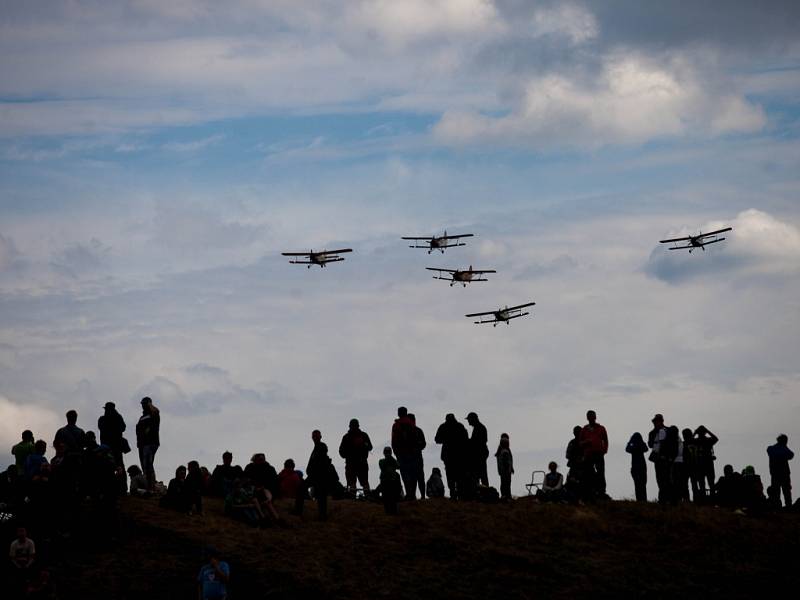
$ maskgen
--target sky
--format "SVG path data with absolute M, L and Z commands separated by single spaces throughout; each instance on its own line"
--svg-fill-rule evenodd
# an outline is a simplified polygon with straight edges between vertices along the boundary
M 241 464 L 260 451 L 277 467 L 292 456 L 302 468 L 311 449 L 310 432 L 317 427 L 334 452 L 352 416 L 373 439 L 372 478 L 398 406 L 407 406 L 427 435 L 426 469 L 440 465 L 434 433 L 446 414 L 476 412 L 487 426 L 492 452 L 502 432 L 509 432 L 515 460 L 514 494 L 522 494 L 532 471 L 555 459 L 561 466 L 571 431 L 592 408 L 609 431 L 608 486 L 617 499 L 634 495 L 624 444 L 636 430 L 646 435 L 655 412 L 682 428 L 705 425 L 719 437 L 717 465 L 752 466 L 767 475 L 766 447 L 784 432 L 791 448 L 800 438 L 800 10 L 798 2 L 696 2 L 464 0 L 352 1 L 72 1 L 44 3 L 4 2 L 0 7 L 0 466 L 11 461 L 10 447 L 26 427 L 50 443 L 68 408 L 79 411 L 79 425 L 93 430 L 106 400 L 115 402 L 132 430 L 145 394 L 162 410 L 162 445 L 155 461 L 159 480 L 192 458 L 212 467 L 227 448 Z M 726 241 L 696 253 L 669 252 L 659 239 L 731 225 Z M 475 234 L 465 246 L 435 255 L 409 248 L 399 237 L 446 231 Z M 346 261 L 322 270 L 290 265 L 280 252 L 353 247 Z M 496 328 L 474 325 L 464 314 L 535 301 L 531 316 Z M 451 288 L 424 267 L 464 268 L 497 269 L 487 282 Z M 500 485 L 491 461 L 490 483 Z

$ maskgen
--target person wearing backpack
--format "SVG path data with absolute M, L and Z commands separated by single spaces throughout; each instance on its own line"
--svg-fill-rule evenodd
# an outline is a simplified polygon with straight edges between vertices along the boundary
M 361 430 L 359 421 L 354 418 L 349 421 L 349 430 L 343 437 L 339 449 L 339 454 L 345 461 L 345 477 L 348 491 L 355 492 L 357 481 L 366 493 L 370 491 L 368 475 L 368 456 L 373 448 L 371 441 L 367 433 Z

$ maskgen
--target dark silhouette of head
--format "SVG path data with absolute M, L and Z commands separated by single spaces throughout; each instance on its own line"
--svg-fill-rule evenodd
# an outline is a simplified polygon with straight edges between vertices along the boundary
M 732 476 L 734 472 L 734 469 L 732 465 L 729 464 L 724 466 L 723 470 L 724 476 L 728 477 Z
M 652 420 L 653 423 L 656 428 L 659 428 L 664 426 L 664 419 L 663 415 L 659 413 L 654 416 Z
M 558 467 L 557 463 L 555 461 L 551 461 L 548 465 L 548 470 L 551 472 L 556 472 Z
M 185 479 L 186 475 L 186 467 L 181 465 L 182 466 L 177 467 L 175 474 L 177 479 L 181 480 Z
M 596 414 L 594 410 L 588 410 L 586 414 L 587 421 L 593 426 L 596 421 Z
M 451 424 L 455 423 L 457 422 L 455 417 L 453 413 L 448 413 L 445 418 L 445 422 Z
M 573 434 L 576 439 L 578 438 L 582 430 L 582 427 L 579 425 L 577 425 L 573 427 Z
M 413 424 L 415 425 L 416 423 L 416 419 L 415 414 L 411 413 L 408 413 L 408 417 L 412 423 Z
M 47 443 L 43 440 L 37 440 L 34 445 L 34 449 L 35 453 L 36 453 L 43 456 L 46 452 L 47 448 Z
M 194 460 L 187 462 L 188 471 L 191 472 L 195 472 L 200 471 L 200 466 L 198 462 L 199 461 Z
M 295 462 L 291 459 L 287 459 L 284 463 L 284 469 L 293 470 L 295 469 Z
M 31 442 L 31 444 L 34 440 L 34 436 L 31 430 L 26 430 L 22 432 L 22 436 L 21 437 L 23 442 Z
M 406 407 L 402 406 L 397 409 L 397 414 L 399 418 L 403 418 L 407 416 L 408 412 Z
M 142 472 L 139 466 L 136 465 L 132 465 L 128 467 L 127 472 L 130 477 L 134 477 L 139 475 L 143 473 Z
M 431 473 L 432 471 L 432 475 L 435 475 L 441 478 L 441 470 L 437 467 L 433 467 Z
M 141 404 L 143 411 L 144 414 L 148 414 L 151 411 L 152 407 L 152 399 L 149 397 L 143 397 L 141 400 Z
M 780 434 L 776 439 L 776 440 L 779 445 L 786 446 L 788 443 L 788 436 L 785 434 Z
M 356 431 L 360 428 L 360 424 L 357 418 L 352 418 L 349 423 L 349 429 L 352 431 Z
M 311 435 L 312 441 L 316 444 L 320 443 L 321 441 L 322 436 L 320 431 L 315 429 L 316 430 L 313 430 Z
M 383 450 L 383 455 L 388 458 L 392 456 L 392 450 L 390 446 L 386 446 Z
M 467 415 L 466 419 L 468 423 L 472 426 L 473 426 L 479 422 L 478 416 L 475 412 L 471 412 Z
M 644 443 L 643 437 L 642 436 L 640 432 L 634 432 L 631 437 L 630 441 L 633 442 L 639 442 Z
M 114 412 L 115 410 L 115 403 L 111 402 L 106 402 L 104 406 L 104 410 L 107 412 Z
M 686 428 L 682 430 L 682 434 L 684 441 L 688 441 L 692 440 L 693 436 L 693 432 L 690 428 Z
M 231 452 L 229 451 L 225 451 L 222 455 L 223 465 L 228 466 L 230 466 L 232 462 L 233 456 Z
M 67 423 L 71 425 L 74 425 L 77 421 L 78 413 L 74 410 L 69 410 L 66 414 Z

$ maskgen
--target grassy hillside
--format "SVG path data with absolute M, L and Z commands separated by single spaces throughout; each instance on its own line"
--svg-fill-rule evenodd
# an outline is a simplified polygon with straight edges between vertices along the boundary
M 800 583 L 800 516 L 787 513 L 752 518 L 721 510 L 688 506 L 671 509 L 624 502 L 611 502 L 595 506 L 540 505 L 525 498 L 505 506 L 432 500 L 402 505 L 399 517 L 386 517 L 380 505 L 349 501 L 333 502 L 329 522 L 317 522 L 314 503 L 309 503 L 304 520 L 288 516 L 289 529 L 255 530 L 224 518 L 219 501 L 208 500 L 205 516 L 185 516 L 159 509 L 153 500 L 124 499 L 122 525 L 117 541 L 105 544 L 92 543 L 93 536 L 76 543 L 56 570 L 61 594 L 64 598 L 196 598 L 193 580 L 200 565 L 203 545 L 213 544 L 223 551 L 232 568 L 232 598 L 296 598 L 306 594 L 335 598 L 573 598 L 590 591 L 599 597 L 665 596 L 745 598 L 762 597 L 779 582 L 795 590 Z

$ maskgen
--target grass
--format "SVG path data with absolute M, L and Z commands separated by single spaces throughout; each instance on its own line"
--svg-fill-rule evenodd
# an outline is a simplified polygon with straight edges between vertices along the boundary
M 61 594 L 66 598 L 196 598 L 194 579 L 201 563 L 202 548 L 210 543 L 222 551 L 232 568 L 232 598 L 423 598 L 572 598 L 589 593 L 594 597 L 638 597 L 659 598 L 667 596 L 745 598 L 761 597 L 777 590 L 779 583 L 798 590 L 800 571 L 795 567 L 800 553 L 800 515 L 782 513 L 753 518 L 718 509 L 689 506 L 670 508 L 626 502 L 611 502 L 590 506 L 543 505 L 524 498 L 509 504 L 458 503 L 445 500 L 401 504 L 399 517 L 386 516 L 381 505 L 350 501 L 332 502 L 329 521 L 317 521 L 314 502 L 308 503 L 304 519 L 288 516 L 289 528 L 256 530 L 225 518 L 220 501 L 207 499 L 204 516 L 187 516 L 159 509 L 154 500 L 124 499 L 121 508 L 123 525 L 116 540 L 103 546 L 84 542 L 66 556 L 58 574 Z M 286 515 L 289 504 L 279 504 L 279 510 Z

